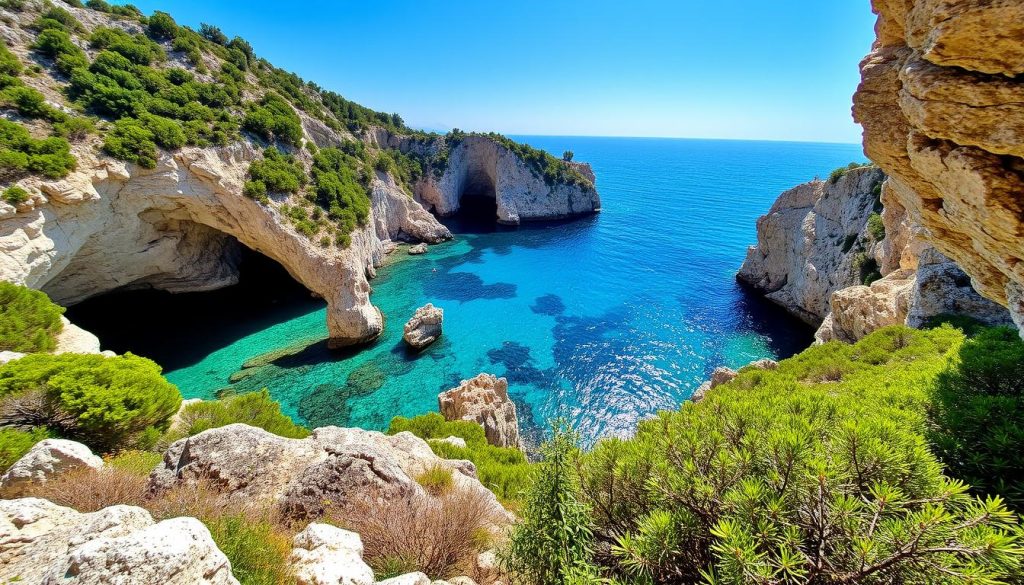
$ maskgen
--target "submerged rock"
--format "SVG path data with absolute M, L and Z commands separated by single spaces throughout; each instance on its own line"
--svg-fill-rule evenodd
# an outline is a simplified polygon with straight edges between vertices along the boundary
M 422 243 L 411 246 L 407 252 L 411 255 L 421 255 L 427 253 L 429 249 L 425 243 Z
M 100 469 L 103 465 L 103 460 L 98 456 L 94 455 L 88 447 L 78 442 L 61 439 L 46 439 L 37 443 L 22 457 L 9 468 L 0 479 L 0 489 L 16 491 L 28 483 L 43 483 L 53 476 L 82 468 Z
M 438 339 L 442 332 L 443 310 L 429 303 L 418 309 L 404 327 L 403 340 L 415 349 L 423 349 Z
M 218 549 L 206 527 L 195 518 L 179 517 L 156 523 L 145 509 L 131 506 L 112 506 L 93 513 L 84 514 L 36 497 L 0 501 L 0 582 L 52 585 L 160 584 L 165 585 L 238 585 L 226 556 Z
M 490 374 L 482 373 L 472 379 L 462 381 L 460 385 L 438 395 L 439 410 L 447 420 L 463 420 L 476 422 L 482 425 L 489 444 L 501 447 L 522 448 L 515 405 L 508 396 L 508 381 L 504 378 L 499 378 Z

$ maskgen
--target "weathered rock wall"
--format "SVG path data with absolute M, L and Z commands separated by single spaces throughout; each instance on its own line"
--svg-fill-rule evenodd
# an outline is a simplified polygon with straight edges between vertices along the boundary
M 854 98 L 854 117 L 863 127 L 866 154 L 890 175 L 893 193 L 915 223 L 923 227 L 924 238 L 965 270 L 980 293 L 1008 308 L 1019 328 L 1024 326 L 1024 197 L 1024 86 L 1020 76 L 1024 71 L 1024 4 L 1011 0 L 873 0 L 872 7 L 878 15 L 876 43 L 861 65 L 862 81 Z

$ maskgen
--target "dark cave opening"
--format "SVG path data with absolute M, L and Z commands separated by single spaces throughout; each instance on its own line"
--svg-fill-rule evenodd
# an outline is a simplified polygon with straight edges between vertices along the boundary
M 499 230 L 496 187 L 490 175 L 485 170 L 469 171 L 464 182 L 459 202 L 459 209 L 450 220 L 445 222 L 455 233 L 487 233 Z
M 325 301 L 315 297 L 277 262 L 244 246 L 240 246 L 242 250 L 239 266 L 239 283 L 213 291 L 174 293 L 153 289 L 119 290 L 91 298 L 68 308 L 66 315 L 72 322 L 99 336 L 102 348 L 121 354 L 128 351 L 152 359 L 162 366 L 165 372 L 194 364 L 212 352 L 225 347 L 246 336 L 276 324 L 325 307 Z

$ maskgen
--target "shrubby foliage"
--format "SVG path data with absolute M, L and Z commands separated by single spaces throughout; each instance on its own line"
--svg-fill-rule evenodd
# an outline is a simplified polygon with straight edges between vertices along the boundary
M 593 532 L 611 545 L 612 556 L 597 559 L 605 576 L 650 583 L 913 583 L 999 580 L 1020 574 L 1020 548 L 1016 518 L 997 497 L 981 501 L 967 494 L 967 485 L 942 475 L 942 466 L 930 452 L 924 437 L 929 386 L 960 346 L 963 334 L 947 326 L 927 332 L 892 326 L 878 331 L 854 345 L 831 343 L 813 347 L 782 363 L 776 371 L 749 370 L 709 393 L 700 403 L 685 403 L 681 409 L 641 423 L 633 440 L 604 440 L 582 458 L 579 493 L 588 498 Z M 545 504 L 530 504 L 528 515 Z
M 306 182 L 307 178 L 302 166 L 293 155 L 285 154 L 273 147 L 268 147 L 264 152 L 264 159 L 251 162 L 249 170 L 249 178 L 244 189 L 245 195 L 258 199 L 265 198 L 267 192 L 290 193 L 297 193 Z
M 851 170 L 860 168 L 873 166 L 873 163 L 869 162 L 858 163 L 856 162 L 852 162 L 847 165 L 848 166 L 835 168 L 830 174 L 828 180 L 829 183 L 834 184 L 837 182 Z
M 290 417 L 283 414 L 278 403 L 271 398 L 267 389 L 259 391 L 234 395 L 213 401 L 203 401 L 187 405 L 183 410 L 180 418 L 182 425 L 180 431 L 181 437 L 194 435 L 206 430 L 236 423 L 242 423 L 260 428 L 277 435 L 289 438 L 303 438 L 309 435 L 309 430 L 293 423 Z M 180 437 L 166 438 L 168 443 Z
M 24 431 L 16 429 L 0 427 L 0 474 L 5 472 L 34 446 L 38 442 L 49 437 L 46 430 L 41 428 Z
M 181 397 L 176 387 L 162 378 L 159 366 L 150 360 L 129 354 L 111 358 L 94 354 L 32 354 L 0 367 L 0 420 L 6 426 L 23 429 L 38 427 L 46 428 L 53 435 L 80 441 L 100 452 L 137 445 L 146 446 L 155 442 L 180 404 Z
M 334 221 L 337 228 L 337 243 L 343 247 L 347 247 L 350 233 L 358 227 L 365 225 L 370 213 L 369 178 L 364 161 L 356 156 L 366 153 L 362 143 L 349 143 L 344 149 L 331 147 L 318 150 L 314 156 L 311 174 L 317 204 L 327 212 L 329 218 Z
M 1018 511 L 1024 509 L 1024 378 L 1024 344 L 1014 328 L 994 328 L 981 331 L 961 347 L 958 357 L 936 380 L 930 413 L 934 425 L 928 435 L 950 474 L 969 483 L 977 494 L 1002 495 Z
M 0 351 L 13 351 L 25 353 L 51 351 L 56 348 L 56 337 L 63 329 L 61 318 L 64 312 L 64 308 L 52 303 L 46 293 L 4 281 L 0 281 Z
M 885 237 L 885 229 L 884 224 L 880 215 L 878 212 L 873 212 L 868 216 L 867 225 L 868 231 L 875 241 L 882 241 Z
M 481 425 L 466 421 L 447 421 L 438 413 L 430 413 L 410 418 L 396 417 L 391 420 L 388 435 L 408 431 L 428 441 L 435 454 L 446 459 L 465 459 L 473 462 L 477 469 L 479 480 L 506 505 L 514 509 L 520 507 L 526 490 L 530 484 L 531 468 L 523 453 L 517 449 L 492 446 L 488 443 Z M 451 444 L 429 440 L 446 438 L 450 436 L 460 437 L 466 441 L 466 447 L 462 448 Z
M 298 116 L 288 103 L 279 95 L 274 92 L 268 92 L 259 104 L 250 105 L 249 109 L 242 123 L 244 129 L 268 141 L 279 141 L 285 144 L 298 146 L 302 137 L 302 131 L 301 122 Z

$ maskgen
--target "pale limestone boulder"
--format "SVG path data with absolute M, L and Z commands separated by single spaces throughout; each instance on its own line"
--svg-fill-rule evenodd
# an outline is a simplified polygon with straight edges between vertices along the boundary
M 507 516 L 495 496 L 478 481 L 474 467 L 471 462 L 445 460 L 435 455 L 426 442 L 408 432 L 392 435 L 352 428 L 319 427 L 306 439 L 287 439 L 245 424 L 234 424 L 209 430 L 176 442 L 165 452 L 162 463 L 150 476 L 150 489 L 163 490 L 182 484 L 210 481 L 230 498 L 244 503 L 263 503 L 276 506 L 288 516 L 299 519 L 317 519 L 323 514 L 328 503 L 342 507 L 356 503 L 372 503 L 394 498 L 428 496 L 414 478 L 435 467 L 451 469 L 454 488 L 475 492 L 488 501 L 501 518 Z
M 362 560 L 363 546 L 360 535 L 326 524 L 312 523 L 295 536 L 293 541 L 294 547 L 289 560 L 295 579 L 299 585 L 371 585 L 375 582 L 373 570 Z
M 60 354 L 65 353 L 98 354 L 101 353 L 101 349 L 99 340 L 97 336 L 71 323 L 67 318 L 62 316 L 61 319 L 63 326 L 61 331 L 57 336 L 57 346 L 54 353 Z
M 380 585 L 431 585 L 431 581 L 427 575 L 421 572 L 413 572 L 377 582 Z
M 875 0 L 872 5 L 878 16 L 877 41 L 861 65 L 862 81 L 854 97 L 854 117 L 864 128 L 864 150 L 891 178 L 893 194 L 916 224 L 924 228 L 923 237 L 969 275 L 975 289 L 984 296 L 1008 308 L 1019 328 L 1024 326 L 1024 304 L 1019 293 L 1024 280 L 1019 261 L 1024 255 L 1020 235 L 1024 229 L 1024 216 L 1020 211 L 1020 193 L 1024 192 L 1024 142 L 1020 136 L 1024 123 L 1024 89 L 1019 76 L 1024 70 L 1024 6 L 1020 2 L 976 0 L 909 0 L 902 2 Z
M 443 309 L 429 304 L 419 308 L 404 326 L 403 335 L 404 341 L 413 348 L 419 350 L 426 347 L 438 339 L 442 333 L 443 319 Z
M 462 381 L 458 387 L 445 391 L 438 395 L 439 410 L 447 420 L 465 420 L 482 424 L 489 444 L 501 447 L 522 448 L 515 405 L 509 397 L 507 380 L 490 374 L 482 373 L 474 378 Z
M 88 447 L 78 442 L 62 439 L 44 439 L 36 444 L 0 477 L 0 489 L 16 491 L 31 483 L 44 483 L 53 476 L 82 468 L 99 469 L 103 466 L 103 459 L 93 454 Z
M 25 357 L 27 354 L 19 352 L 11 351 L 0 351 L 0 365 Z
M 419 255 L 426 254 L 429 250 L 426 244 L 421 243 L 411 246 L 408 250 L 408 255 Z
M 130 506 L 114 506 L 86 515 L 35 497 L 0 501 L 0 582 L 39 583 L 43 585 L 100 584 L 234 585 L 238 583 L 231 574 L 230 563 L 214 543 L 207 529 L 195 518 L 177 518 L 156 523 L 144 509 Z

